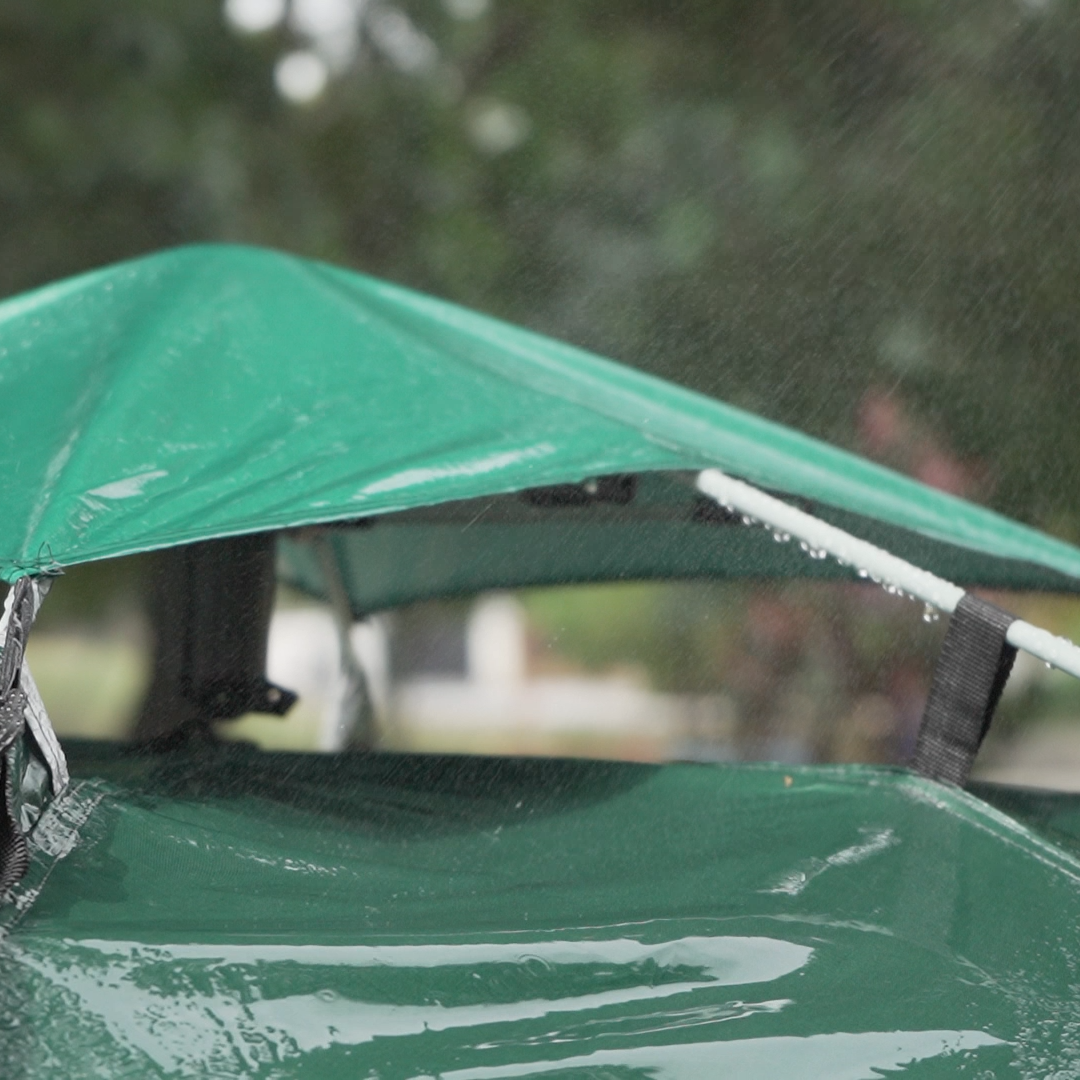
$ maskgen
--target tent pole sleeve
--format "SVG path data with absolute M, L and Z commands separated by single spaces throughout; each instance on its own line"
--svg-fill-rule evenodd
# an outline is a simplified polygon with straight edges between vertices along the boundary
M 883 585 L 890 585 L 950 615 L 965 594 L 962 588 L 844 531 L 717 469 L 706 469 L 697 476 L 697 489 L 723 506 L 800 540 L 816 551 L 823 551 Z M 1007 642 L 1080 679 L 1080 649 L 1072 642 L 1017 619 L 1008 629 Z

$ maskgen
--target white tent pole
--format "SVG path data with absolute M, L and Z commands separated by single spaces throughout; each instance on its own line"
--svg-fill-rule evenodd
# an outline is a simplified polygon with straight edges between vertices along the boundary
M 698 474 L 697 488 L 723 506 L 773 530 L 774 534 L 796 539 L 808 548 L 810 557 L 831 556 L 855 569 L 860 575 L 903 592 L 947 613 L 953 612 L 964 593 L 962 588 L 883 550 L 717 469 L 707 469 Z M 1080 679 L 1080 649 L 1072 642 L 1017 619 L 1008 627 L 1007 638 L 1009 643 Z

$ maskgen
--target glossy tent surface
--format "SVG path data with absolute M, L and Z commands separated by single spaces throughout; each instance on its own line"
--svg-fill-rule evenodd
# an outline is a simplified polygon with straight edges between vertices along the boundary
M 545 506 L 532 492 L 474 499 L 367 519 L 361 524 L 321 530 L 319 540 L 333 546 L 355 617 L 434 597 L 470 595 L 485 589 L 632 579 L 743 578 L 858 579 L 857 571 L 830 558 L 814 558 L 799 542 L 776 542 L 779 534 L 754 522 L 747 526 L 737 514 L 726 514 L 694 490 L 692 473 L 657 473 L 638 474 L 632 501 L 622 506 L 603 502 Z M 1002 560 L 816 503 L 814 515 L 960 585 L 1040 589 L 1051 585 L 1047 570 L 1034 564 Z M 280 578 L 314 595 L 326 594 L 318 550 L 305 540 L 284 536 L 278 542 Z M 1061 576 L 1058 587 L 1068 591 L 1076 584 Z
M 1080 861 L 982 801 L 898 771 L 860 767 L 701 766 L 399 757 L 262 757 L 257 770 L 242 747 L 208 758 L 131 759 L 100 749 L 74 755 L 75 770 L 94 775 L 69 797 L 94 806 L 65 859 L 39 852 L 38 897 L 14 920 L 3 950 L 2 1015 L 21 1019 L 0 1029 L 10 1076 L 432 1077 L 641 1076 L 672 1080 L 711 1075 L 869 1080 L 894 1071 L 915 1077 L 1038 1077 L 1074 1075 L 1080 1066 L 1080 1006 L 1074 993 L 1080 945 Z
M 0 304 L 0 389 L 8 403 L 2 438 L 0 573 L 9 580 L 25 572 L 220 536 L 356 518 L 574 481 L 597 475 L 718 466 L 765 487 L 882 523 L 888 540 L 915 535 L 947 544 L 955 563 L 974 551 L 999 562 L 992 583 L 1074 589 L 1080 581 L 1080 551 L 782 427 L 540 336 L 361 275 L 266 250 L 213 245 L 169 251 L 71 279 Z

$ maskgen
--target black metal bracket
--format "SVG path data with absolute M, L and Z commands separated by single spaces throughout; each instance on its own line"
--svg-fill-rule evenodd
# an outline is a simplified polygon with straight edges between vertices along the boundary
M 250 712 L 284 716 L 298 700 L 296 693 L 274 684 L 264 678 L 252 679 L 230 678 L 216 680 L 201 687 L 197 702 L 202 716 L 207 721 L 232 719 Z
M 633 501 L 637 490 L 637 478 L 635 474 L 612 474 L 593 478 L 580 483 L 559 484 L 527 489 L 521 492 L 521 499 L 534 506 L 548 508 L 583 507 L 603 503 L 626 505 Z

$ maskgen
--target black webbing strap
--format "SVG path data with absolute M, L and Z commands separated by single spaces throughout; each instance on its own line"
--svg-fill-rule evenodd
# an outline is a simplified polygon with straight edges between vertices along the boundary
M 1006 642 L 1006 632 L 1015 617 L 992 604 L 965 593 L 952 616 L 935 671 L 920 730 L 912 766 L 918 772 L 933 779 L 964 785 L 988 728 L 1015 659 L 1016 649 Z

